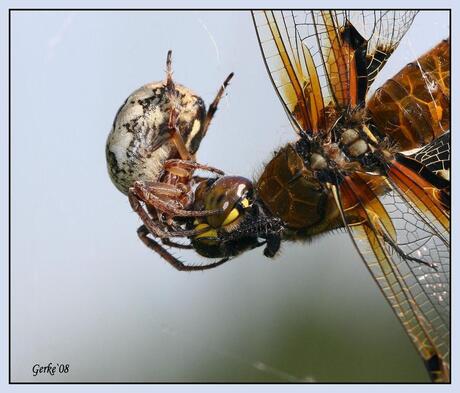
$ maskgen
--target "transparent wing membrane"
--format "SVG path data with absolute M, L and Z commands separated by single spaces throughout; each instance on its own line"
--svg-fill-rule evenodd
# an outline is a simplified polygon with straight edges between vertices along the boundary
M 417 207 L 410 204 L 402 197 L 401 191 L 396 189 L 385 177 L 356 173 L 349 177 L 339 186 L 338 203 L 342 210 L 345 224 L 363 260 L 425 361 L 429 362 L 434 356 L 441 360 L 442 370 L 429 370 L 433 372 L 448 374 L 450 335 L 450 262 L 448 232 L 433 225 Z
M 380 153 L 381 167 L 376 170 L 363 159 L 346 156 L 357 164 L 353 169 L 347 169 L 336 161 L 329 166 L 322 183 L 333 192 L 345 227 L 363 260 L 420 353 L 434 381 L 449 381 L 450 356 L 450 131 L 450 78 L 450 40 L 445 40 L 414 62 L 410 63 L 366 100 L 368 89 L 413 22 L 418 11 L 391 10 L 353 11 L 290 10 L 280 11 L 253 11 L 255 26 L 264 61 L 274 87 L 305 149 L 305 166 L 309 165 L 309 135 L 301 131 L 317 132 L 310 140 L 319 141 L 326 151 L 337 140 L 330 135 L 334 125 L 354 127 L 347 116 L 364 106 L 368 122 L 373 124 L 368 136 L 375 144 L 371 154 Z
M 412 158 L 422 164 L 432 172 L 433 172 L 449 181 L 450 167 L 450 131 L 447 132 L 430 144 L 421 149 L 417 152 L 411 155 Z
M 341 107 L 362 104 L 368 89 L 375 77 L 412 23 L 417 11 L 267 11 L 253 11 L 253 16 L 260 45 L 266 66 L 273 84 L 296 130 L 312 130 L 327 129 L 335 120 Z

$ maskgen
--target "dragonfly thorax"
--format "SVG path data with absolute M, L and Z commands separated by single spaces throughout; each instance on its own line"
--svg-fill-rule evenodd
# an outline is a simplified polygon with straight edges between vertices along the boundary
M 367 153 L 369 149 L 369 145 L 366 140 L 362 137 L 357 129 L 347 128 L 349 129 L 344 129 L 339 140 L 343 150 L 349 158 L 355 158 L 361 156 L 366 153 Z
M 337 132 L 338 136 L 335 141 L 330 141 L 321 133 L 316 136 L 308 137 L 303 136 L 296 144 L 296 150 L 303 158 L 306 166 L 310 168 L 313 172 L 322 172 L 329 171 L 357 169 L 357 167 L 365 168 L 365 157 L 373 154 L 374 149 L 370 144 L 364 131 L 358 127 L 354 128 L 343 128 Z

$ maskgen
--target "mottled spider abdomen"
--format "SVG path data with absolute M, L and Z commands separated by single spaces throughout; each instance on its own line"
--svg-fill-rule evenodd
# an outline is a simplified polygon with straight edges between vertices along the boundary
M 178 151 L 170 138 L 169 121 L 171 110 L 171 96 L 166 81 L 144 85 L 132 93 L 118 111 L 106 143 L 106 156 L 109 174 L 116 187 L 126 195 L 135 181 L 157 181 L 162 170 L 164 161 L 170 159 L 179 158 Z M 189 89 L 179 84 L 174 84 L 177 99 L 173 99 L 177 116 L 177 126 L 187 149 L 190 154 L 194 154 L 197 150 L 203 136 L 203 125 L 206 114 L 206 110 L 203 100 Z

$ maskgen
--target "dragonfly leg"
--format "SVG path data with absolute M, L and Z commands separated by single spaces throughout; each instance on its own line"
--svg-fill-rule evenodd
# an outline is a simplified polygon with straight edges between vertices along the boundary
M 424 261 L 423 260 L 409 255 L 402 250 L 386 233 L 382 233 L 385 242 L 390 245 L 393 250 L 403 259 L 407 261 L 411 261 L 429 266 L 429 267 L 434 269 L 437 270 L 437 268 L 435 264 Z
M 272 258 L 276 255 L 280 248 L 281 244 L 281 238 L 279 235 L 269 234 L 266 238 L 266 244 L 265 248 L 263 252 L 266 257 Z

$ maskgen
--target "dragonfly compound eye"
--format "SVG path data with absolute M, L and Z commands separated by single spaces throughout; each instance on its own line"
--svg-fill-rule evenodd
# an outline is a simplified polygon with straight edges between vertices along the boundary
M 252 203 L 253 187 L 252 182 L 245 178 L 237 176 L 224 176 L 213 183 L 204 196 L 204 208 L 207 210 L 213 210 L 222 209 L 222 213 L 211 215 L 206 218 L 206 222 L 197 223 L 195 229 L 203 229 L 209 227 L 209 230 L 195 237 L 202 238 L 217 237 L 216 229 L 224 228 L 230 230 L 236 226 L 245 210 L 250 207 Z

